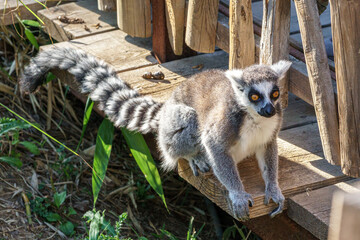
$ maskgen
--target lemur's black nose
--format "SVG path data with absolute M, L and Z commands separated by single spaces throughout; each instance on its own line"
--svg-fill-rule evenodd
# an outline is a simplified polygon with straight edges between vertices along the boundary
M 271 117 L 275 115 L 276 111 L 275 112 L 275 107 L 270 103 L 269 103 L 265 105 L 266 106 L 262 108 L 260 112 L 261 115 L 265 117 Z

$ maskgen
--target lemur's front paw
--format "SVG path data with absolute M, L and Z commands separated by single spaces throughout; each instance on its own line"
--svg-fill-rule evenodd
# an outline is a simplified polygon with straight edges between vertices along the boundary
M 198 170 L 199 168 L 200 172 L 205 173 L 210 171 L 210 167 L 208 163 L 204 161 L 196 159 L 192 159 L 188 161 L 191 168 L 194 175 L 194 176 L 198 176 L 199 175 Z
M 235 217 L 242 221 L 245 221 L 249 219 L 249 205 L 251 208 L 254 204 L 253 200 L 251 196 L 251 195 L 244 191 L 240 192 L 230 192 L 229 195 L 230 201 L 231 199 L 232 210 Z
M 268 205 L 271 198 L 277 205 L 278 203 L 278 207 L 271 211 L 270 216 L 271 217 L 273 217 L 279 214 L 283 211 L 285 198 L 284 197 L 279 186 L 275 185 L 271 185 L 271 186 L 266 187 L 265 192 L 265 199 L 264 201 L 265 205 Z

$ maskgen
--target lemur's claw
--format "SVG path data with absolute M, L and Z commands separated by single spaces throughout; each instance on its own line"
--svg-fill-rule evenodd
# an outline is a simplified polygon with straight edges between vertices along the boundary
M 270 217 L 273 217 L 279 214 L 283 211 L 285 199 L 280 189 L 277 185 L 273 185 L 272 187 L 267 187 L 265 191 L 265 195 L 264 204 L 267 205 L 269 204 L 271 198 L 274 202 L 274 203 L 278 204 L 278 206 L 270 212 Z
M 252 207 L 253 205 L 253 200 L 250 194 L 246 193 L 247 192 L 241 191 L 243 192 L 229 193 L 229 197 L 231 201 L 231 206 L 234 216 L 240 220 L 241 221 L 245 221 L 249 219 L 249 206 Z

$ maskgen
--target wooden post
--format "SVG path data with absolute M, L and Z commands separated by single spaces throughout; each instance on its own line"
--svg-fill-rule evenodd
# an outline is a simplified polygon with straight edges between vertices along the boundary
M 170 43 L 173 50 L 176 55 L 181 55 L 183 51 L 184 34 L 185 14 L 185 0 L 166 0 L 165 3 L 165 8 L 167 27 Z
M 98 0 L 98 9 L 102 11 L 108 11 L 106 12 L 112 11 L 116 11 L 116 0 Z
M 330 223 L 328 239 L 331 240 L 355 240 L 360 238 L 360 230 L 359 226 L 360 222 L 360 193 L 352 193 L 336 192 L 333 197 L 332 204 L 332 209 L 330 217 Z
M 334 56 L 336 72 L 337 85 L 340 135 L 340 149 L 342 169 L 344 173 L 353 177 L 360 177 L 360 19 L 359 15 L 360 9 L 360 2 L 357 0 L 348 1 L 338 0 L 330 0 L 331 10 L 331 20 L 334 49 Z
M 319 17 L 316 0 L 294 0 L 299 23 L 300 30 L 304 51 L 307 68 L 312 95 L 320 133 L 325 158 L 331 163 L 340 165 L 340 154 L 338 124 L 334 93 L 325 48 Z
M 151 36 L 151 19 L 150 4 L 150 0 L 117 0 L 117 13 L 118 27 L 123 31 L 133 37 L 141 37 L 145 38 Z
M 290 24 L 290 6 L 291 8 L 290 0 L 263 0 L 263 12 L 262 29 L 260 47 L 260 64 L 268 64 L 270 65 L 284 59 L 287 60 L 289 59 L 289 46 Z M 281 95 L 281 104 L 283 108 L 286 108 L 288 104 L 288 92 L 289 72 L 285 77 L 280 80 L 279 84 Z
M 186 30 L 185 41 L 188 46 L 192 49 L 196 51 L 207 53 L 211 53 L 215 51 L 215 46 L 216 32 L 219 0 L 189 0 L 187 18 Z
M 229 68 L 232 69 L 240 68 L 244 68 L 255 63 L 255 43 L 253 27 L 253 21 L 251 5 L 251 0 L 230 0 L 229 19 L 229 28 L 230 33 L 229 50 Z

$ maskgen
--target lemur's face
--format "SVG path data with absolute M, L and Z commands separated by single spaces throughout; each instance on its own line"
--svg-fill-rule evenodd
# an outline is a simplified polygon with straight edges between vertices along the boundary
M 265 65 L 254 65 L 244 69 L 238 70 L 228 70 L 226 73 L 226 77 L 230 80 L 238 103 L 243 107 L 247 109 L 249 113 L 254 116 L 259 115 L 263 117 L 269 118 L 277 114 L 277 105 L 279 104 L 280 90 L 278 84 L 279 79 L 283 77 L 291 65 L 291 62 L 287 61 L 281 61 L 277 63 L 269 66 Z
M 272 82 L 262 82 L 249 86 L 244 92 L 243 97 L 247 98 L 249 105 L 260 115 L 268 118 L 274 116 L 276 113 L 276 109 L 275 107 L 279 99 L 280 95 L 280 91 L 278 86 Z

